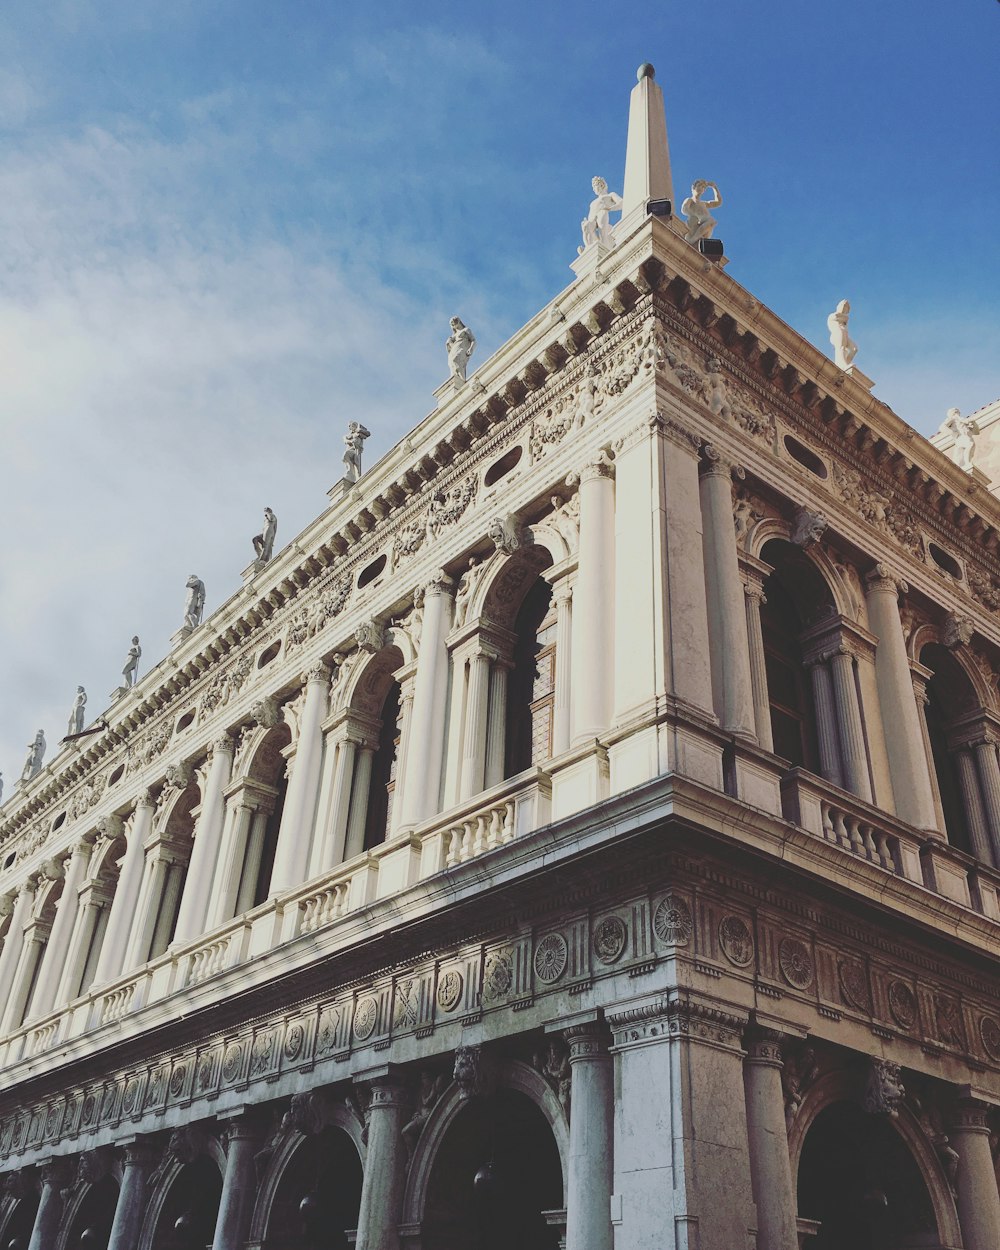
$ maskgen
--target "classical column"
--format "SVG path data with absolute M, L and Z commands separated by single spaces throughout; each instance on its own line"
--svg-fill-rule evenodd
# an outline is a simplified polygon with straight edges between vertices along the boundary
M 897 582 L 885 564 L 879 564 L 866 578 L 866 596 L 871 630 L 878 638 L 875 659 L 876 680 L 883 721 L 892 729 L 885 736 L 897 813 L 904 821 L 923 829 L 938 829 L 931 783 L 898 605 L 898 590 L 907 591 L 906 582 Z
M 122 1178 L 107 1250 L 135 1250 L 146 1205 L 146 1187 L 149 1174 L 158 1158 L 156 1150 L 141 1139 L 136 1139 L 123 1145 Z
M 739 1250 L 751 1244 L 750 1231 L 756 1225 L 749 1157 L 740 1035 L 747 1022 L 747 1013 L 729 1004 L 678 988 L 618 1004 L 607 1015 L 613 1032 L 615 1061 L 614 1207 L 617 1211 L 614 1243 L 629 1250 L 659 1250 L 663 1245 L 711 1250 Z M 674 928 L 691 928 L 684 903 L 673 900 L 670 907 Z
M 225 816 L 224 792 L 230 780 L 235 744 L 230 735 L 222 735 L 214 742 L 188 868 L 188 872 L 173 940 L 181 944 L 200 936 L 206 928 L 213 881 L 217 866 Z
M 501 658 L 493 662 L 490 677 L 486 742 L 485 787 L 490 788 L 504 781 L 506 738 L 506 712 L 509 663 Z
M 403 807 L 404 801 L 402 787 L 407 774 L 407 761 L 413 738 L 412 732 L 415 676 L 412 672 L 400 681 L 400 708 L 398 721 L 399 737 L 395 767 L 395 782 L 386 834 L 387 839 L 397 833 L 402 826 Z
M 398 1226 L 401 1216 L 408 1154 L 400 1132 L 407 1118 L 403 1085 L 391 1077 L 380 1077 L 372 1082 L 366 1163 L 364 1172 L 356 1244 L 358 1250 L 399 1250 Z
M 328 826 L 323 832 L 317 863 L 317 872 L 321 874 L 329 872 L 344 860 L 346 839 L 350 809 L 351 789 L 354 776 L 358 740 L 344 729 L 337 741 L 328 743 L 328 749 L 335 750 L 334 769 Z
M 797 1219 L 797 1201 L 791 1173 L 781 1078 L 782 1060 L 780 1048 L 780 1034 L 764 1029 L 753 1029 L 747 1039 L 747 1054 L 744 1064 L 744 1085 L 751 1178 L 757 1213 L 757 1250 L 798 1250 Z
M 733 466 L 709 443 L 702 450 L 703 461 L 700 482 L 702 525 L 702 545 L 705 570 L 708 617 L 708 642 L 712 675 L 713 707 L 722 727 L 732 733 L 754 738 L 754 704 L 744 589 L 740 577 L 733 514 L 732 483 Z
M 7 999 L 2 1006 L 3 1013 L 0 1032 L 7 1033 L 19 1027 L 23 1022 L 36 981 L 39 961 L 44 957 L 44 950 L 50 934 L 51 923 L 33 913 L 25 928 L 18 960 Z M 42 875 L 50 880 L 58 880 L 63 874 L 63 865 L 55 860 L 50 860 L 43 866 Z M 33 906 L 37 911 L 39 902 L 36 892 Z
M 68 1160 L 59 1158 L 43 1164 L 39 1170 L 41 1185 L 40 1200 L 27 1250 L 54 1250 L 63 1211 L 62 1191 L 72 1183 L 72 1171 Z
M 111 904 L 106 885 L 90 880 L 80 892 L 73 932 L 69 943 L 68 954 L 63 964 L 54 1002 L 58 1005 L 65 1005 L 77 997 L 81 991 L 81 984 L 103 910 Z
M 251 827 L 257 808 L 256 804 L 243 791 L 232 797 L 227 805 L 227 811 L 209 917 L 208 927 L 213 928 L 222 924 L 237 914 L 236 907 L 245 864 Z
M 570 1047 L 571 1083 L 571 1106 L 567 1196 L 567 1250 L 612 1250 L 613 1242 L 610 1207 L 613 1184 L 613 1165 L 610 1147 L 614 1129 L 614 1081 L 613 1066 L 603 1035 L 603 1027 L 597 1021 L 569 1027 L 563 1034 Z
M 840 735 L 841 756 L 844 768 L 846 788 L 867 802 L 872 802 L 872 794 L 868 760 L 854 668 L 854 657 L 846 646 L 842 646 L 832 654 L 830 661 Z
M 234 914 L 241 915 L 253 907 L 265 843 L 267 824 L 272 810 L 257 808 L 253 811 L 245 854 L 243 875 L 240 882 Z
M 995 1250 L 1000 1244 L 1000 1201 L 990 1147 L 990 1132 L 987 1120 L 987 1106 L 973 1098 L 963 1098 L 958 1103 L 950 1135 L 952 1146 L 959 1155 L 957 1178 L 957 1208 L 965 1250 Z
M 984 862 L 1000 867 L 1000 762 L 998 762 L 996 742 L 990 735 L 973 744 L 987 824 L 991 853 L 984 858 Z
M 580 474 L 580 511 L 579 566 L 575 595 L 573 654 L 575 706 L 574 742 L 582 743 L 601 735 L 610 727 L 612 713 L 614 637 L 615 515 L 614 465 L 605 453 L 600 453 Z
M 424 599 L 411 717 L 412 725 L 399 792 L 401 829 L 418 824 L 437 815 L 444 759 L 445 721 L 448 684 L 448 651 L 446 643 L 453 617 L 453 579 L 440 572 L 437 577 L 423 587 Z
M 844 788 L 837 737 L 837 720 L 830 674 L 826 656 L 820 656 L 809 662 L 815 712 L 821 773 L 828 780 L 839 787 Z
M 757 741 L 764 750 L 773 751 L 773 738 L 771 722 L 761 615 L 761 608 L 766 602 L 762 584 L 758 579 L 748 576 L 744 582 L 744 604 L 747 629 L 751 688 Z
M 358 747 L 354 769 L 354 777 L 350 800 L 350 813 L 348 823 L 344 859 L 349 860 L 362 853 L 364 846 L 372 770 L 376 747 L 366 742 Z
M 33 874 L 20 888 L 17 894 L 0 958 L 0 1005 L 7 1002 L 18 965 L 23 942 L 25 929 L 30 917 L 38 880 Z
M 479 647 L 470 655 L 470 672 L 465 715 L 465 727 L 462 769 L 461 800 L 465 800 L 481 792 L 485 783 L 485 758 L 490 669 L 494 656 L 489 650 Z
M 986 815 L 984 811 L 975 761 L 971 750 L 967 747 L 961 747 L 953 752 L 965 811 L 972 853 L 981 863 L 992 864 L 992 855 Z
M 37 978 L 31 1009 L 32 1016 L 43 1016 L 53 1008 L 68 954 L 79 903 L 79 889 L 90 859 L 95 837 L 91 834 L 82 838 L 74 845 L 65 865 L 65 877 L 63 891 L 56 907 L 56 912 Z
M 913 691 L 918 720 L 932 794 L 935 814 L 935 828 L 941 835 L 946 836 L 946 827 L 937 774 L 926 716 L 926 708 L 928 701 L 926 686 L 931 672 L 922 666 L 913 661 L 910 666 Z
M 251 1114 L 241 1113 L 229 1120 L 226 1129 L 226 1164 L 212 1250 L 242 1250 L 247 1237 L 257 1192 L 257 1181 L 254 1163 L 254 1156 L 259 1147 L 262 1135 L 259 1121 Z
M 553 727 L 553 754 L 558 755 L 569 749 L 571 737 L 571 717 L 572 611 L 572 587 L 567 578 L 563 578 L 552 587 L 556 611 L 556 664 Z
M 331 670 L 326 665 L 318 664 L 303 675 L 305 691 L 293 764 L 280 827 L 270 889 L 272 895 L 292 888 L 303 881 L 309 860 L 311 835 L 317 801 L 323 740 L 322 725 L 328 711 Z
M 126 946 L 120 973 L 126 973 L 148 960 L 157 919 L 171 861 L 161 844 L 151 849 L 146 861 L 144 877 L 139 899 Z
M 134 813 L 126 829 L 126 850 L 121 866 L 94 980 L 94 985 L 101 985 L 113 979 L 121 972 L 130 930 L 137 909 L 142 882 L 145 856 L 145 843 L 152 826 L 154 806 L 149 790 L 143 790 L 136 803 Z

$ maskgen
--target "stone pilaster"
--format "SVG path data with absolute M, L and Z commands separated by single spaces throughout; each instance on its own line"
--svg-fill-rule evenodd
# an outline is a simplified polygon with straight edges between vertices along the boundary
M 573 659 L 575 707 L 573 741 L 582 743 L 600 736 L 610 727 L 612 712 L 615 602 L 610 592 L 615 576 L 615 464 L 602 452 L 586 465 L 580 475 L 580 513 L 579 568 L 575 593 Z

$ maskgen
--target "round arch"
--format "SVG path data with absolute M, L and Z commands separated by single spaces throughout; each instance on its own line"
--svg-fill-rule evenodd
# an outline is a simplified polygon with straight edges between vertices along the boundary
M 486 563 L 469 606 L 466 618 L 467 624 L 479 619 L 490 624 L 504 628 L 511 628 L 521 605 L 531 586 L 544 570 L 552 566 L 558 558 L 546 544 L 530 543 L 520 547 L 509 556 L 497 551 Z M 560 548 L 565 545 L 560 541 Z
M 173 1188 L 180 1175 L 188 1164 L 173 1156 L 154 1180 L 152 1191 L 149 1195 L 138 1242 L 137 1250 L 154 1250 L 160 1230 L 159 1225 Z M 205 1160 L 216 1168 L 218 1173 L 220 1186 L 225 1172 L 225 1152 L 216 1137 L 209 1137 L 203 1149 L 192 1161 Z
M 380 649 L 365 660 L 358 661 L 347 676 L 345 685 L 338 699 L 339 705 L 369 717 L 377 717 L 396 674 L 408 664 L 403 651 L 396 641 L 396 636 L 402 634 L 408 641 L 408 635 L 399 630 L 387 631 L 387 641 Z
M 293 1155 L 307 1139 L 306 1135 L 289 1124 L 282 1128 L 273 1148 L 270 1160 L 261 1181 L 251 1221 L 249 1240 L 253 1243 L 263 1242 L 266 1236 L 277 1192 Z M 331 1126 L 343 1131 L 354 1145 L 363 1170 L 367 1160 L 367 1148 L 363 1138 L 363 1127 L 355 1115 L 342 1106 L 337 1106 L 327 1110 L 323 1127 Z
M 21 1237 L 26 1248 L 32 1230 L 40 1196 L 36 1190 L 31 1196 L 18 1197 L 13 1194 L 5 1195 L 0 1206 L 0 1244 L 5 1246 L 15 1237 Z
M 904 1103 L 899 1109 L 898 1116 L 887 1119 L 914 1161 L 929 1194 L 938 1230 L 938 1236 L 943 1246 L 960 1246 L 962 1242 L 955 1201 L 941 1163 L 918 1120 Z M 857 1077 L 845 1069 L 824 1074 L 810 1087 L 800 1105 L 788 1135 L 793 1190 L 797 1193 L 801 1160 L 806 1137 L 820 1114 L 829 1107 L 841 1102 L 858 1103 L 860 1093 Z
M 116 1202 L 121 1180 L 121 1166 L 115 1162 L 104 1177 L 93 1183 L 83 1181 L 76 1185 L 69 1199 L 65 1204 L 54 1250 L 77 1250 L 76 1243 L 70 1238 L 77 1224 L 89 1215 L 87 1208 L 102 1200 L 106 1207 L 111 1200 L 112 1192 Z M 96 1213 L 106 1226 L 105 1231 L 109 1236 L 114 1215 L 113 1202 L 108 1210 Z
M 422 1220 L 432 1171 L 443 1141 L 449 1129 L 468 1102 L 457 1084 L 452 1083 L 442 1095 L 421 1133 L 408 1174 L 403 1206 L 403 1223 L 416 1223 Z M 552 1133 L 559 1156 L 564 1196 L 568 1186 L 569 1126 L 561 1103 L 547 1081 L 531 1067 L 518 1061 L 508 1061 L 501 1066 L 498 1075 L 497 1087 L 523 1094 L 540 1110 Z

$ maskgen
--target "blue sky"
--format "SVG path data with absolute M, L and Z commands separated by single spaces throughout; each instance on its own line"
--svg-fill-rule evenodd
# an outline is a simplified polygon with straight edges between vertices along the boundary
M 53 754 L 79 682 L 87 687 L 93 717 L 105 708 L 134 631 L 143 639 L 143 670 L 161 657 L 180 622 L 187 574 L 204 577 L 210 611 L 237 589 L 265 503 L 278 512 L 280 547 L 320 511 L 339 472 L 342 430 L 355 417 L 372 429 L 368 465 L 429 411 L 446 370 L 442 344 L 454 312 L 478 334 L 477 365 L 566 284 L 595 172 L 620 190 L 629 93 L 640 61 L 652 60 L 665 93 L 675 186 L 714 177 L 726 198 L 718 217 L 733 275 L 813 343 L 826 348 L 825 315 L 848 296 L 860 367 L 876 380 L 875 393 L 925 434 L 934 431 L 952 403 L 968 412 L 1000 395 L 996 54 L 1000 13 L 996 0 L 714 3 L 436 5 L 200 0 L 9 0 L 0 13 L 0 656 L 0 765 L 9 795 L 34 729 L 44 726 Z

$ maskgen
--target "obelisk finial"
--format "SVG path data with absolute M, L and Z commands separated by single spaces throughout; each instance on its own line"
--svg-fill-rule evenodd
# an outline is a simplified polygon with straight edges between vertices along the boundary
M 656 82 L 654 67 L 645 62 L 637 71 L 637 84 L 631 91 L 622 213 L 622 222 L 638 211 L 644 217 L 649 200 L 673 200 L 672 178 L 662 90 Z

